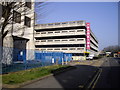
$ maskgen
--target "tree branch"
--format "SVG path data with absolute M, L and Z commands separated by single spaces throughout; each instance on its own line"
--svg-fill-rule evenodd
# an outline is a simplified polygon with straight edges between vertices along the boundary
M 3 38 L 7 35 L 9 31 L 7 29 L 7 32 L 6 30 L 2 36 L 2 38 Z

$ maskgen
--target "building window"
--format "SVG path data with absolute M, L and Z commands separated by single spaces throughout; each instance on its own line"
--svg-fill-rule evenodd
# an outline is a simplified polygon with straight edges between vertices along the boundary
M 25 25 L 29 27 L 31 26 L 31 19 L 29 17 L 25 16 Z
M 31 2 L 25 2 L 25 6 L 31 9 Z
M 55 48 L 54 50 L 61 50 L 59 48 Z
M 74 31 L 68 31 L 71 32 L 76 32 Z
M 70 39 L 69 41 L 76 41 L 74 39 Z
M 41 34 L 38 32 L 36 32 L 36 34 Z
M 78 21 L 77 23 L 83 24 L 83 21 Z
M 60 23 L 55 23 L 55 25 L 60 25 Z
M 83 41 L 85 39 L 77 39 L 77 41 Z
M 83 32 L 83 30 L 77 30 L 77 32 Z
M 40 49 L 43 50 L 47 50 L 45 49 Z
M 76 48 L 71 48 L 68 50 L 76 50 Z
M 49 50 L 54 50 L 52 49 L 46 49 Z
M 48 26 L 54 25 L 52 24 L 48 24 Z
M 61 40 L 55 40 L 56 42 Z
M 34 50 L 38 50 L 40 49 L 36 49 Z
M 84 48 L 77 48 L 77 50 L 84 50 Z
M 75 22 L 68 22 L 71 24 L 77 23 Z
M 66 33 L 68 31 L 62 31 L 62 33 Z
M 5 19 L 6 15 L 5 14 L 6 10 L 5 12 L 6 6 L 1 5 L 0 9 L 1 7 L 2 9 L 2 17 L 4 17 Z M 1 16 L 1 12 L 0 14 Z
M 67 48 L 62 48 L 62 50 L 67 50 Z
M 48 32 L 48 34 L 54 33 L 52 32 Z
M 46 32 L 41 32 L 41 34 L 46 34 Z
M 61 40 L 64 41 L 69 41 L 67 40 Z
M 55 33 L 60 33 L 60 31 L 56 31 Z
M 48 42 L 52 42 L 54 40 L 48 40 Z
M 46 26 L 46 24 L 42 24 L 39 26 Z
M 41 42 L 46 42 L 46 40 L 41 40 Z
M 39 42 L 39 40 L 34 41 L 37 42 Z
M 68 24 L 66 23 L 61 23 L 64 24 Z
M 19 12 L 13 11 L 13 21 L 17 23 L 20 23 L 21 21 L 21 14 Z

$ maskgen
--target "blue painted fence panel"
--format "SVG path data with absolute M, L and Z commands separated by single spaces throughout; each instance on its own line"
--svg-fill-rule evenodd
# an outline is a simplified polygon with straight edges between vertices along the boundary
M 72 60 L 72 54 L 66 53 L 64 53 L 64 61 L 65 63 L 67 59 L 68 62 Z
M 72 60 L 72 54 L 65 53 L 61 52 L 43 52 L 45 53 L 41 52 L 36 52 L 35 55 L 35 60 L 40 60 L 42 62 L 47 62 L 52 63 L 52 60 L 54 60 L 54 63 L 62 64 L 62 58 L 64 62 L 68 61 L 67 62 Z
M 26 60 L 26 50 L 14 49 L 14 55 L 13 53 L 14 57 L 13 60 L 13 64 L 9 65 L 2 65 L 2 73 L 14 72 L 28 69 L 38 67 L 47 66 L 55 64 L 62 64 L 62 61 L 65 62 L 67 61 L 68 62 L 72 60 L 72 54 L 65 53 L 61 52 L 51 52 L 35 51 L 35 59 L 33 60 Z M 19 61 L 21 62 L 16 62 Z

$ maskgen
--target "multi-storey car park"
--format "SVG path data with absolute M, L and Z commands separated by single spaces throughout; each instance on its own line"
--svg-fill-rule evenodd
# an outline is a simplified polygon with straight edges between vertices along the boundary
M 82 20 L 80 21 L 73 21 L 67 22 L 53 23 L 43 24 L 39 24 L 35 25 L 35 36 L 34 34 L 35 42 L 35 46 L 36 50 L 47 51 L 52 51 L 68 53 L 72 53 L 73 60 L 77 60 L 84 59 L 86 58 L 84 57 L 86 53 L 91 54 L 97 54 L 98 50 L 98 41 L 94 34 L 93 33 L 90 28 L 90 23 L 86 23 L 86 21 L 82 21 Z

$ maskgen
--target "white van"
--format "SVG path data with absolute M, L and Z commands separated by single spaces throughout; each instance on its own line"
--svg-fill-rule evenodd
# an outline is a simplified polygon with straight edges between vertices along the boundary
M 92 53 L 91 55 L 90 55 L 87 57 L 85 58 L 88 60 L 92 60 L 94 56 Z

